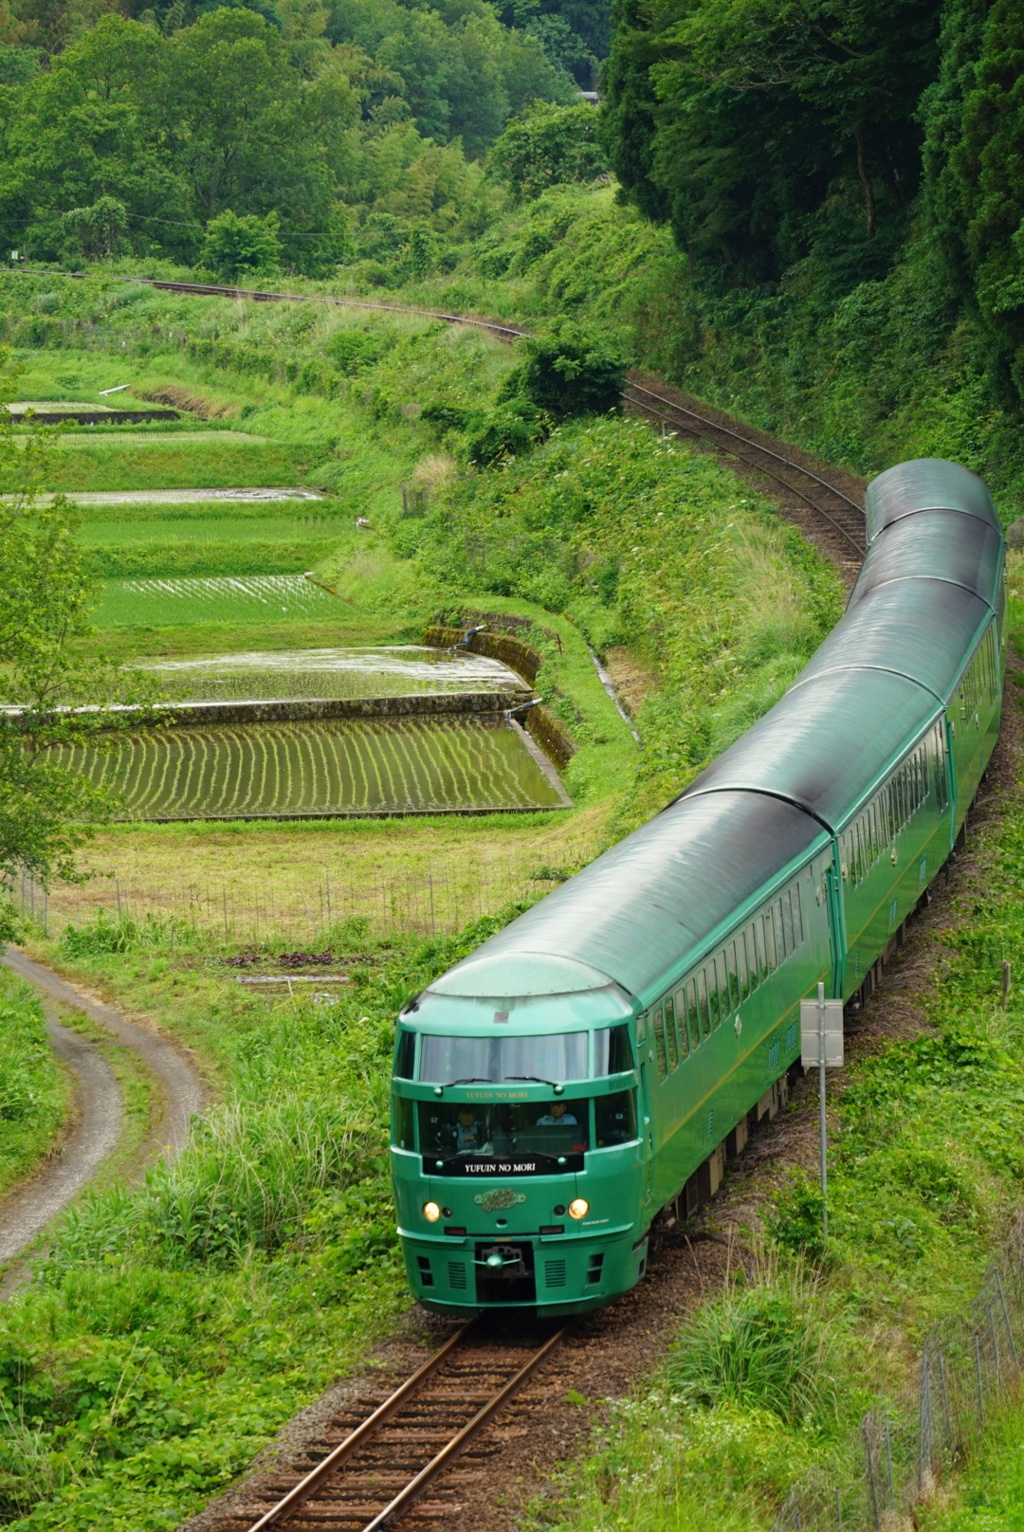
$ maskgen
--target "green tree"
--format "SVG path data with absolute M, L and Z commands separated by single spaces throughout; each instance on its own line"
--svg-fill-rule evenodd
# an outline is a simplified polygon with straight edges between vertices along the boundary
M 636 0 L 620 0 L 619 25 L 607 78 L 610 124 L 618 141 L 615 168 L 642 207 L 658 210 L 657 188 L 681 246 L 691 254 L 746 278 L 770 279 L 805 254 L 815 234 L 815 218 L 826 203 L 846 245 L 860 243 L 865 275 L 875 271 L 886 250 L 866 250 L 882 231 L 892 246 L 920 178 L 919 99 L 937 69 L 938 16 L 932 0 L 698 0 L 669 0 L 653 10 Z M 843 222 L 842 209 L 860 201 L 860 217 Z
M 78 516 L 74 506 L 62 495 L 45 504 L 37 496 L 50 452 L 44 432 L 17 442 L 7 405 L 0 402 L 0 683 L 5 707 L 0 713 L 0 880 L 10 881 L 21 868 L 41 882 L 75 876 L 75 852 L 90 835 L 89 825 L 110 816 L 115 800 L 54 754 L 55 748 L 102 741 L 104 720 L 94 709 L 98 702 L 131 699 L 111 666 L 81 658 L 79 642 L 87 633 L 95 592 L 77 536 Z M 0 401 L 9 398 L 9 356 L 0 352 Z
M 965 268 L 975 307 L 998 348 L 999 361 L 1019 400 L 1024 399 L 1024 186 L 1020 170 L 1024 155 L 1024 16 L 1014 0 L 996 0 L 985 17 L 977 60 L 963 59 L 958 77 L 964 88 L 960 127 L 934 189 L 948 199 L 939 205 L 940 228 L 955 271 Z M 962 214 L 963 235 L 949 229 L 957 214 Z
M 279 219 L 274 211 L 262 219 L 254 215 L 236 216 L 230 209 L 210 221 L 206 229 L 200 255 L 201 264 L 212 271 L 224 281 L 234 283 L 245 277 L 273 274 L 280 268 L 281 247 L 278 235 Z
M 89 207 L 73 209 L 61 217 L 60 225 L 65 238 L 65 258 L 93 260 L 113 257 L 121 253 L 128 241 L 128 217 L 124 202 L 106 194 Z
M 509 185 L 516 201 L 534 197 L 548 187 L 559 183 L 592 181 L 608 171 L 608 163 L 597 134 L 597 115 L 592 107 L 585 105 L 560 108 L 539 103 L 523 117 L 509 124 L 491 149 L 488 162 L 491 172 Z

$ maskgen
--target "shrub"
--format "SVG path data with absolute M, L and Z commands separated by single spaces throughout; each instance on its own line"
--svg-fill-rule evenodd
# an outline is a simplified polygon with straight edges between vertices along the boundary
M 238 216 L 228 209 L 207 224 L 200 256 L 201 263 L 226 282 L 237 282 L 241 277 L 274 273 L 280 267 L 281 247 L 278 235 L 279 219 L 275 211 L 263 218 L 253 215 Z
M 667 1369 L 670 1385 L 683 1403 L 692 1408 L 713 1409 L 730 1403 L 746 1410 L 765 1410 L 786 1424 L 827 1432 L 835 1430 L 849 1406 L 846 1359 L 848 1350 L 846 1326 L 835 1304 L 798 1268 L 788 1273 L 769 1269 L 751 1286 L 734 1285 L 720 1298 L 702 1308 L 685 1327 L 670 1356 Z
M 598 114 L 588 104 L 560 107 L 537 104 L 523 117 L 509 124 L 493 146 L 488 161 L 489 168 L 496 177 L 508 184 L 516 201 L 534 197 L 552 185 L 570 182 L 590 182 L 608 172 L 608 162 L 597 136 Z
M 618 407 L 628 364 L 622 353 L 609 342 L 576 324 L 564 322 L 555 327 L 549 336 L 524 340 L 525 361 L 506 380 L 498 399 L 508 401 L 520 395 L 557 420 L 591 413 L 605 413 Z

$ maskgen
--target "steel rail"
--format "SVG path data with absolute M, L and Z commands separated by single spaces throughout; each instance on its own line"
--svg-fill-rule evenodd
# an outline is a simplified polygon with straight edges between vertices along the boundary
M 671 424 L 679 424 L 672 416 L 641 400 L 629 398 L 628 389 L 637 389 L 672 410 L 702 423 L 711 430 L 720 432 L 732 438 L 810 478 L 852 507 L 862 517 L 864 512 L 853 500 L 812 472 L 730 429 L 720 425 L 716 422 L 636 384 L 628 384 L 622 399 L 638 408 Z M 826 520 L 862 558 L 865 552 L 865 545 L 854 537 L 827 511 L 815 500 L 773 470 L 755 462 L 736 449 L 711 441 L 710 437 L 683 423 L 682 429 L 746 464 L 754 470 L 771 478 L 797 496 L 810 508 Z
M 463 1341 L 475 1320 L 459 1328 L 455 1334 L 339 1444 L 249 1528 L 247 1532 L 260 1532 L 276 1523 L 304 1499 L 333 1471 L 344 1464 L 363 1443 L 388 1420 L 421 1384 L 439 1368 Z
M 465 1341 L 476 1322 L 465 1324 L 430 1358 L 276 1503 L 248 1528 L 246 1532 L 259 1532 L 278 1524 L 302 1505 L 317 1488 L 369 1441 Z M 423 1468 L 416 1473 L 389 1503 L 364 1526 L 363 1532 L 377 1532 L 409 1506 L 431 1482 L 514 1395 L 562 1342 L 578 1321 L 574 1318 L 556 1331 L 496 1392 Z
M 464 324 L 488 331 L 511 341 L 526 337 L 528 333 L 516 327 L 467 315 L 453 314 L 410 306 L 394 305 L 349 298 L 340 298 L 327 295 L 269 291 L 104 273 L 104 280 L 147 285 L 159 290 L 201 296 L 214 296 L 262 302 L 289 302 L 321 304 L 326 306 L 347 307 L 433 319 L 451 324 Z M 38 276 L 59 276 L 72 280 L 88 280 L 92 274 L 85 272 L 45 272 L 19 267 L 13 269 L 20 274 Z
M 577 1321 L 572 1321 L 557 1331 L 476 1414 L 451 1440 L 393 1499 L 377 1516 L 363 1528 L 363 1532 L 377 1532 L 412 1502 L 427 1485 L 489 1421 L 532 1375 L 553 1350 L 557 1348 Z
M 159 290 L 201 296 L 216 296 L 260 302 L 301 302 L 426 318 L 453 325 L 464 324 L 486 331 L 510 342 L 530 337 L 530 333 L 517 327 L 475 317 L 403 305 L 386 304 L 357 299 L 264 290 L 122 275 L 105 275 L 106 280 L 141 283 Z M 843 492 L 812 471 L 753 440 L 637 383 L 629 382 L 621 395 L 625 401 L 674 425 L 673 417 L 638 399 L 630 398 L 630 391 L 645 395 L 678 415 L 686 416 L 710 430 L 727 436 L 811 480 L 849 506 L 860 516 L 864 509 Z M 771 478 L 797 496 L 811 509 L 821 515 L 861 557 L 866 549 L 828 511 L 786 479 L 730 448 L 712 443 Z M 27 276 L 59 275 L 72 280 L 88 280 L 90 273 L 46 273 L 26 268 L 14 268 Z M 711 440 L 708 436 L 683 425 L 683 429 L 700 439 Z
M 664 397 L 631 380 L 626 386 L 669 405 L 672 409 L 689 416 L 769 456 L 809 478 L 842 500 L 860 515 L 864 514 L 863 508 L 843 492 L 810 470 L 753 440 L 690 409 Z

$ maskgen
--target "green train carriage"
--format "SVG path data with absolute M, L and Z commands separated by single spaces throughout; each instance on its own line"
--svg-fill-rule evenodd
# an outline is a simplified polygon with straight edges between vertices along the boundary
M 411 1288 L 427 1306 L 450 1314 L 510 1306 L 556 1315 L 607 1304 L 643 1276 L 651 1222 L 668 1205 L 689 1213 L 714 1191 L 728 1153 L 740 1149 L 752 1122 L 775 1111 L 799 1051 L 799 1002 L 823 980 L 828 994 L 852 1000 L 869 993 L 881 961 L 952 849 L 997 737 L 1003 664 L 1003 540 L 997 515 L 982 481 L 956 465 L 926 460 L 892 468 L 870 487 L 867 508 L 869 550 L 845 615 L 781 702 L 662 812 L 426 988 L 400 1014 L 394 1073 L 392 1165 L 399 1226 Z

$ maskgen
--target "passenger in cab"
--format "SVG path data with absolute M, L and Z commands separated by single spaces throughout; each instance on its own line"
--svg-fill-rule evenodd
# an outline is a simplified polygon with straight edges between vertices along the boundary
M 551 1104 L 549 1111 L 537 1119 L 536 1126 L 577 1126 L 577 1120 L 575 1116 L 568 1112 L 567 1103 L 559 1101 Z
M 470 1107 L 458 1110 L 457 1119 L 452 1130 L 456 1152 L 475 1151 L 482 1148 L 486 1137 L 484 1126 L 479 1121 L 474 1110 Z

